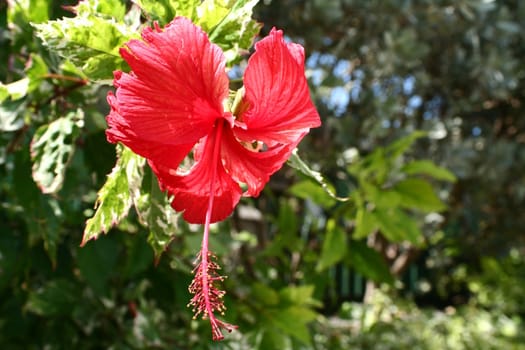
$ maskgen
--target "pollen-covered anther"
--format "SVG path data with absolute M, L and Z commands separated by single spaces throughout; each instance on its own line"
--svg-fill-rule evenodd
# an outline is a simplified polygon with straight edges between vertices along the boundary
M 225 329 L 230 332 L 238 327 L 216 319 L 213 313 L 217 312 L 223 315 L 226 310 L 223 299 L 225 292 L 217 288 L 214 283 L 216 281 L 223 281 L 226 277 L 217 274 L 217 270 L 221 267 L 215 262 L 216 256 L 211 253 L 206 254 L 207 258 L 203 260 L 200 252 L 195 262 L 196 266 L 193 271 L 195 275 L 193 280 L 189 287 L 189 291 L 193 294 L 193 298 L 189 302 L 188 307 L 192 307 L 194 315 L 193 319 L 197 319 L 200 315 L 202 319 L 209 319 L 212 326 L 212 332 L 214 340 L 219 340 L 224 339 L 220 329 Z

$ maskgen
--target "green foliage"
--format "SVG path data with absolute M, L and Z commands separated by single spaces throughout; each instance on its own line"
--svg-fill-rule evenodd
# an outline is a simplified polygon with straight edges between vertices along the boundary
M 75 289 L 75 285 L 70 281 L 66 279 L 57 279 L 51 281 L 42 287 L 29 294 L 27 303 L 25 306 L 27 311 L 31 312 L 40 316 L 61 316 L 69 314 L 77 299 L 76 295 L 80 292 Z
M 376 251 L 360 241 L 352 241 L 352 242 L 348 250 L 349 254 L 348 259 L 355 270 L 374 281 L 380 281 L 389 284 L 393 284 L 394 280 L 389 270 L 389 268 L 382 256 Z
M 171 207 L 166 194 L 160 190 L 156 178 L 149 167 L 145 167 L 145 159 L 135 154 L 129 149 L 119 145 L 117 149 L 117 162 L 105 183 L 98 192 L 95 213 L 86 223 L 82 245 L 86 244 L 90 239 L 97 239 L 100 234 L 106 233 L 114 226 L 118 225 L 128 214 L 130 208 L 134 206 L 141 224 L 149 229 L 148 241 L 154 250 L 156 258 L 159 259 L 161 254 L 165 251 L 177 233 L 179 215 Z
M 420 245 L 422 236 L 418 222 L 410 218 L 409 213 L 413 211 L 426 212 L 440 212 L 446 208 L 442 201 L 437 197 L 430 182 L 426 178 L 414 177 L 423 174 L 441 180 L 455 181 L 455 178 L 444 169 L 429 161 L 411 161 L 406 166 L 398 163 L 416 140 L 425 135 L 422 133 L 414 133 L 384 148 L 380 147 L 365 157 L 356 161 L 348 166 L 349 173 L 355 177 L 360 185 L 356 191 L 354 203 L 356 210 L 356 238 L 364 237 L 378 229 L 388 240 L 396 242 L 408 241 L 415 245 Z
M 336 204 L 335 194 L 330 190 L 326 190 L 327 187 L 321 186 L 315 183 L 310 180 L 304 180 L 294 184 L 294 185 L 290 187 L 289 192 L 295 196 L 304 199 L 310 199 L 319 205 L 324 208 L 329 208 Z
M 421 231 L 414 221 L 402 211 L 397 208 L 390 208 L 388 209 L 378 209 L 372 213 L 372 220 L 380 229 L 382 234 L 389 240 L 395 242 L 409 241 L 411 243 L 416 245 L 419 244 L 421 238 Z
M 30 78 L 24 78 L 15 82 L 5 85 L 0 85 L 0 100 L 3 101 L 9 97 L 13 100 L 17 100 L 25 96 L 26 96 L 29 86 Z M 4 128 L 1 130 L 7 131 L 11 131 Z
M 326 194 L 321 192 L 320 189 L 313 186 L 307 182 L 303 182 L 295 185 L 289 190 L 297 196 L 304 198 L 309 195 L 314 195 L 317 199 L 314 201 L 327 207 L 329 207 L 335 203 L 334 200 L 341 201 L 345 201 L 349 198 L 341 198 L 336 195 L 331 185 L 326 181 L 321 173 L 310 168 L 299 156 L 295 149 L 287 163 L 289 165 L 320 185 Z M 332 198 L 327 198 L 326 193 L 327 195 Z
M 295 151 L 286 168 L 274 176 L 259 198 L 244 200 L 229 220 L 213 226 L 210 240 L 224 269 L 228 321 L 241 326 L 218 347 L 231 349 L 408 349 L 523 349 L 523 214 L 524 183 L 522 30 L 525 7 L 521 2 L 477 1 L 451 3 L 391 1 L 316 1 L 190 0 L 86 0 L 65 11 L 59 2 L 44 0 L 19 0 L 0 3 L 0 236 L 0 348 L 93 349 L 210 349 L 218 346 L 210 341 L 208 324 L 190 318 L 188 286 L 202 228 L 182 222 L 144 160 L 119 145 L 116 153 L 104 136 L 107 87 L 115 69 L 128 70 L 118 50 L 156 20 L 162 26 L 181 14 L 206 29 L 212 41 L 225 51 L 229 68 L 239 69 L 261 26 L 252 16 L 265 23 L 264 34 L 274 25 L 305 46 L 311 90 L 323 120 L 322 128 L 314 130 L 301 143 L 301 157 Z M 415 305 L 409 297 L 435 307 L 428 310 Z
M 140 194 L 133 196 L 140 222 L 149 229 L 148 241 L 154 250 L 157 261 L 165 250 L 166 250 L 179 231 L 178 222 L 180 215 L 171 208 L 170 201 L 166 193 L 161 191 L 156 178 L 150 168 L 144 170 L 146 173 L 142 182 L 142 190 Z
M 435 179 L 440 180 L 452 182 L 456 181 L 456 176 L 448 170 L 444 168 L 437 166 L 433 162 L 426 160 L 416 160 L 408 163 L 403 166 L 402 171 L 408 175 L 426 175 Z
M 112 79 L 114 69 L 125 69 L 127 65 L 120 56 L 118 51 L 124 43 L 137 36 L 134 28 L 129 28 L 123 23 L 114 20 L 122 17 L 122 6 L 113 6 L 109 4 L 99 5 L 99 1 L 82 2 L 76 8 L 77 16 L 73 18 L 65 18 L 34 25 L 39 37 L 50 50 L 73 62 L 90 79 L 96 81 Z M 119 0 L 114 2 L 118 4 Z
M 163 25 L 168 23 L 176 16 L 184 16 L 191 19 L 208 33 L 211 41 L 220 46 L 223 50 L 229 65 L 240 61 L 240 54 L 247 53 L 260 29 L 261 25 L 252 19 L 253 8 L 258 2 L 258 0 L 230 0 L 226 1 L 208 0 L 201 1 L 189 0 L 180 1 L 172 0 L 153 1 L 151 0 L 140 0 L 136 2 L 151 20 L 155 20 Z
M 468 256 L 456 256 L 473 262 L 486 254 L 497 255 L 513 247 L 521 234 L 519 228 L 524 226 L 523 209 L 525 153 L 522 140 L 524 127 L 523 81 L 518 78 L 523 73 L 521 32 L 525 9 L 521 2 L 505 1 L 431 2 L 419 3 L 396 0 L 335 2 L 306 1 L 303 7 L 289 0 L 260 7 L 259 16 L 264 21 L 285 23 L 288 35 L 303 39 L 310 54 L 308 68 L 313 94 L 325 118 L 324 129 L 311 145 L 309 157 L 318 161 L 325 175 L 334 182 L 340 170 L 336 165 L 355 149 L 364 155 L 418 129 L 428 133 L 428 140 L 419 143 L 414 153 L 417 162 L 431 161 L 448 169 L 457 179 L 453 185 L 440 183 L 438 192 L 443 200 L 449 193 L 453 206 L 444 216 L 446 240 L 461 252 L 469 252 Z M 452 181 L 451 174 L 429 169 L 426 162 L 415 165 L 417 173 L 426 177 L 429 171 L 441 180 Z M 438 248 L 443 263 L 455 264 L 446 254 L 444 244 Z M 476 242 L 464 238 L 471 235 L 484 238 Z M 310 153 L 312 148 L 318 151 L 316 157 Z M 407 167 L 407 173 L 415 175 L 414 171 Z
M 446 207 L 436 195 L 430 183 L 424 180 L 416 178 L 408 178 L 399 182 L 393 187 L 393 191 L 399 196 L 399 204 L 406 208 L 414 208 L 421 211 L 436 212 L 443 211 Z
M 115 19 L 116 21 L 120 21 L 124 20 L 126 13 L 126 4 L 121 0 L 85 0 L 78 3 L 74 8 L 77 16 L 88 15 L 93 14 L 93 15 Z
M 498 259 L 491 257 L 486 257 L 481 260 L 481 271 L 477 273 L 473 271 L 474 276 L 466 281 L 470 291 L 474 294 L 473 303 L 478 306 L 495 310 L 506 315 L 512 315 L 523 314 L 524 310 L 524 285 L 525 274 L 523 272 L 523 268 L 525 264 L 525 258 L 524 254 L 516 249 L 513 249 L 508 256 Z
M 287 336 L 291 335 L 295 339 L 306 345 L 311 345 L 312 341 L 307 324 L 317 318 L 317 313 L 311 309 L 314 306 L 318 306 L 319 302 L 312 298 L 314 287 L 309 285 L 297 287 L 287 287 L 277 291 L 260 284 L 254 284 L 252 291 L 252 302 L 261 314 L 260 323 L 257 328 L 256 345 L 257 349 L 275 348 L 279 348 L 286 345 L 289 341 Z
M 327 225 L 327 231 L 324 239 L 319 261 L 316 268 L 318 271 L 322 271 L 328 267 L 332 266 L 339 262 L 343 259 L 347 252 L 347 248 L 348 244 L 345 232 L 339 227 L 338 228 L 332 220 Z
M 175 0 L 164 0 L 160 1 L 150 0 L 138 0 L 137 3 L 150 20 L 158 21 L 159 25 L 165 25 L 175 18 L 177 16 L 183 16 L 195 20 L 197 13 L 196 9 L 200 2 L 196 0 L 185 0 L 181 1 Z
M 7 18 L 9 23 L 14 23 L 19 24 L 25 21 L 26 23 L 30 22 L 41 23 L 47 21 L 49 17 L 49 4 L 47 1 L 39 0 L 23 0 L 14 2 L 8 7 Z M 17 30 L 21 30 L 23 28 L 18 27 Z
M 411 249 L 420 249 L 425 241 L 421 227 L 420 213 L 442 212 L 447 206 L 436 196 L 430 179 L 454 181 L 455 177 L 446 170 L 429 161 L 406 161 L 409 151 L 416 141 L 427 134 L 420 132 L 415 132 L 385 147 L 378 147 L 370 154 L 362 158 L 353 160 L 346 168 L 348 179 L 353 178 L 358 184 L 348 197 L 340 197 L 334 192 L 333 188 L 319 172 L 313 170 L 294 153 L 290 161 L 291 165 L 309 178 L 295 184 L 290 188 L 290 192 L 297 197 L 310 200 L 325 210 L 332 211 L 331 218 L 327 223 L 320 258 L 317 265 L 317 271 L 321 271 L 342 262 L 376 282 L 393 283 L 387 262 L 383 257 L 387 255 L 386 251 L 393 248 L 396 244 L 410 245 Z M 379 235 L 390 243 L 376 247 L 377 251 L 365 244 L 363 240 Z M 343 225 L 336 226 L 336 221 L 352 220 L 354 227 L 348 228 Z M 393 274 L 400 273 L 394 269 Z
M 509 317 L 504 314 L 492 314 L 482 309 L 465 306 L 458 309 L 450 307 L 444 311 L 425 309 L 421 309 L 412 303 L 392 298 L 382 292 L 376 293 L 373 305 L 363 305 L 356 303 L 344 303 L 338 319 L 329 319 L 320 324 L 316 331 L 322 335 L 317 338 L 316 349 L 399 349 L 414 348 L 423 350 L 444 349 L 523 349 L 523 337 L 519 332 L 522 326 L 518 319 Z
M 96 239 L 102 233 L 107 233 L 111 227 L 119 223 L 122 219 L 126 217 L 132 204 L 132 193 L 137 192 L 137 186 L 140 186 L 143 171 L 144 159 L 136 155 L 130 150 L 119 145 L 118 159 L 116 164 L 106 182 L 99 191 L 97 195 L 96 210 L 93 216 L 86 223 L 82 245 L 86 244 L 90 239 Z
M 259 0 L 231 0 L 227 1 L 205 0 L 196 8 L 196 23 L 209 33 L 210 40 L 218 45 L 223 49 L 227 62 L 231 64 L 240 61 L 239 54 L 247 53 L 260 29 L 261 25 L 252 19 L 252 15 L 253 7 L 257 4 Z

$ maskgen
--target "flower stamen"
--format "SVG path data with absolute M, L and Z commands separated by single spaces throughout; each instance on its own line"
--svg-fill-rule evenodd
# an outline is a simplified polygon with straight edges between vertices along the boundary
M 195 276 L 189 287 L 189 292 L 194 295 L 187 306 L 192 306 L 192 310 L 194 314 L 194 320 L 201 314 L 203 319 L 209 319 L 212 329 L 213 340 L 222 340 L 224 337 L 220 329 L 226 329 L 229 333 L 238 327 L 222 321 L 215 317 L 214 312 L 219 312 L 222 316 L 226 308 L 222 299 L 226 293 L 215 286 L 216 281 L 222 282 L 227 277 L 217 274 L 220 267 L 216 262 L 216 257 L 213 253 L 209 251 L 209 233 L 213 207 L 215 188 L 215 181 L 217 169 L 213 167 L 210 185 L 210 194 L 205 220 L 203 238 L 200 251 L 195 262 L 196 266 L 193 271 Z M 218 164 L 220 152 L 220 141 L 222 133 L 223 121 L 219 121 L 216 126 L 216 133 L 214 141 L 213 160 L 212 164 Z

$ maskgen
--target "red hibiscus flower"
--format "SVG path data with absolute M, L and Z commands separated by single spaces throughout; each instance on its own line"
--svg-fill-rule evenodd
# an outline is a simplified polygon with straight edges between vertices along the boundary
M 190 303 L 196 314 L 211 321 L 214 340 L 222 339 L 221 327 L 230 330 L 235 327 L 217 319 L 213 311 L 221 313 L 225 310 L 222 300 L 224 293 L 215 287 L 214 282 L 223 279 L 215 272 L 218 268 L 208 247 L 209 225 L 230 215 L 241 196 L 257 196 L 269 179 L 283 164 L 310 128 L 320 126 L 320 118 L 311 100 L 304 72 L 304 50 L 300 45 L 285 42 L 281 31 L 273 29 L 270 34 L 255 45 L 255 52 L 249 60 L 244 77 L 244 88 L 232 104 L 229 98 L 229 81 L 225 68 L 225 58 L 221 49 L 210 42 L 206 33 L 186 18 L 177 17 L 163 29 L 157 27 L 144 29 L 141 40 L 131 40 L 119 52 L 131 68 L 130 74 L 116 70 L 114 84 L 117 92 L 107 94 L 111 110 L 107 118 L 108 128 L 106 132 L 108 141 L 113 143 L 120 142 L 147 159 L 158 179 L 160 187 L 173 196 L 172 207 L 182 213 L 184 219 L 191 223 L 204 224 L 203 242 L 190 291 L 195 295 Z

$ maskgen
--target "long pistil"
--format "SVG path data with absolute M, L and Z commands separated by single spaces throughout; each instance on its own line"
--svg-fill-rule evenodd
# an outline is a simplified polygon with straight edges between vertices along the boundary
M 222 327 L 230 332 L 238 327 L 219 320 L 215 317 L 214 312 L 217 311 L 222 314 L 226 308 L 222 299 L 225 293 L 214 286 L 214 281 L 223 281 L 225 277 L 218 274 L 217 272 L 220 268 L 218 264 L 212 260 L 216 257 L 209 250 L 209 233 L 213 208 L 217 173 L 218 162 L 220 162 L 220 144 L 224 122 L 221 120 L 217 122 L 213 141 L 213 150 L 212 161 L 213 167 L 210 180 L 210 185 L 209 189 L 210 195 L 205 219 L 203 236 L 201 249 L 196 262 L 197 266 L 194 270 L 195 276 L 188 290 L 194 295 L 189 304 L 193 307 L 193 311 L 196 317 L 201 313 L 203 319 L 209 318 L 212 329 L 213 340 L 222 340 L 224 337 L 221 331 Z

